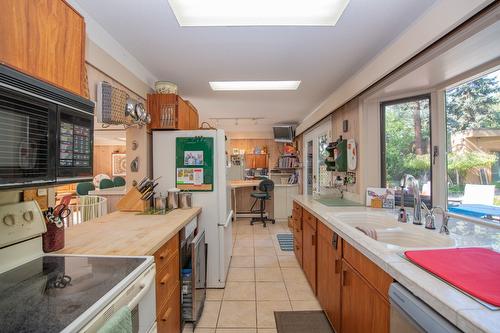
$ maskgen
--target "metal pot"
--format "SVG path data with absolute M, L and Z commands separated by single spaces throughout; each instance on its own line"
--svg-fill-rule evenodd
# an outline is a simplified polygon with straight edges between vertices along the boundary
M 183 193 L 180 193 L 179 206 L 179 208 L 184 209 L 188 209 L 192 208 L 192 193 L 185 192 L 181 192 Z
M 171 188 L 173 189 L 168 190 L 167 201 L 167 205 L 168 209 L 175 209 L 179 208 L 179 196 L 180 190 L 176 188 Z

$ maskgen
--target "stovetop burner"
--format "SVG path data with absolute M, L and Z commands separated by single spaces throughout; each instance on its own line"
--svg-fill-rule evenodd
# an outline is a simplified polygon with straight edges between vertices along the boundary
M 76 319 L 137 268 L 147 259 L 143 257 L 103 257 L 81 256 L 64 256 L 43 256 L 4 273 L 0 274 L 0 320 L 2 332 L 58 332 L 62 330 Z

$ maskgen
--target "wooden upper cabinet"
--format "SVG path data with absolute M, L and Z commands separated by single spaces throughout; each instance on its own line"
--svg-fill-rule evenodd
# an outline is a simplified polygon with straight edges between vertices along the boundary
M 318 234 L 317 257 L 317 294 L 318 300 L 325 312 L 336 332 L 340 332 L 341 316 L 341 278 L 342 242 L 341 238 L 324 224 L 318 221 L 317 234 Z
M 27 72 L 28 66 L 28 8 L 29 0 L 2 0 L 0 3 L 0 12 L 2 16 L 0 20 L 0 61 L 11 66 L 24 71 Z
M 147 101 L 148 111 L 151 115 L 151 120 L 150 128 L 154 130 L 168 129 L 189 130 L 193 130 L 198 129 L 198 113 L 191 104 L 184 100 L 179 96 L 175 94 L 148 94 Z
M 2 20 L 0 20 L 0 37 L 2 41 L 0 48 L 0 61 L 21 71 L 79 95 L 84 95 L 82 81 L 84 77 L 85 53 L 85 25 L 83 17 L 63 0 L 1 0 L 0 5 L 0 12 L 2 12 Z
M 245 154 L 245 167 L 247 168 L 251 168 L 255 169 L 260 168 L 268 168 L 268 155 L 266 154 Z

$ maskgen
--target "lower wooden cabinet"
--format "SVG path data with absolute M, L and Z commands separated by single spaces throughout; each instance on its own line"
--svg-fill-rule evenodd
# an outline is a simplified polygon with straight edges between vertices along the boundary
M 319 302 L 326 314 L 336 332 L 340 332 L 341 314 L 341 277 L 342 243 L 342 239 L 335 233 L 321 222 L 318 222 L 317 229 L 318 238 L 317 251 L 317 297 Z
M 181 328 L 180 315 L 181 315 L 180 302 L 180 287 L 179 282 L 174 290 L 172 295 L 169 299 L 165 306 L 158 311 L 157 322 L 157 332 L 174 333 L 180 332 Z
M 342 277 L 341 332 L 346 333 L 368 332 L 377 333 L 382 333 L 389 332 L 389 317 L 390 309 L 388 301 L 364 278 L 343 259 L 342 266 Z
M 317 243 L 316 226 L 316 219 L 311 220 L 304 220 L 302 224 L 303 226 L 302 257 L 302 266 L 307 279 L 309 283 L 315 294 L 316 294 L 316 247 Z
M 302 207 L 294 201 L 293 204 L 292 217 L 293 223 L 294 245 L 294 249 L 295 255 L 301 267 L 302 267 L 303 252 L 302 249 L 303 234 L 302 219 Z
M 156 268 L 156 304 L 157 332 L 174 333 L 180 332 L 181 322 L 181 317 L 180 313 L 181 309 L 180 286 L 180 274 L 179 235 L 177 234 L 154 253 Z
M 319 221 L 309 212 L 294 202 L 293 212 L 294 224 L 294 237 L 301 237 L 302 242 L 296 242 L 299 246 L 295 248 L 295 253 L 308 280 L 322 307 L 336 332 L 349 333 L 367 332 L 380 333 L 389 332 L 390 314 L 388 295 L 388 289 L 394 279 L 350 244 L 339 236 L 326 225 Z M 299 223 L 294 219 L 300 214 L 301 218 Z M 301 225 L 301 229 L 296 227 Z

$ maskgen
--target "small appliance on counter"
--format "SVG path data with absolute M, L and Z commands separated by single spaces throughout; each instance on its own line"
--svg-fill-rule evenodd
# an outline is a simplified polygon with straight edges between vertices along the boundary
M 149 256 L 137 257 L 100 256 L 43 254 L 41 235 L 47 231 L 43 215 L 35 201 L 0 206 L 0 219 L 5 223 L 0 223 L 0 320 L 2 332 L 96 332 L 105 325 L 110 318 L 119 311 L 130 311 L 134 332 L 145 333 L 156 332 L 155 316 L 156 312 L 155 283 L 155 269 L 154 258 Z

